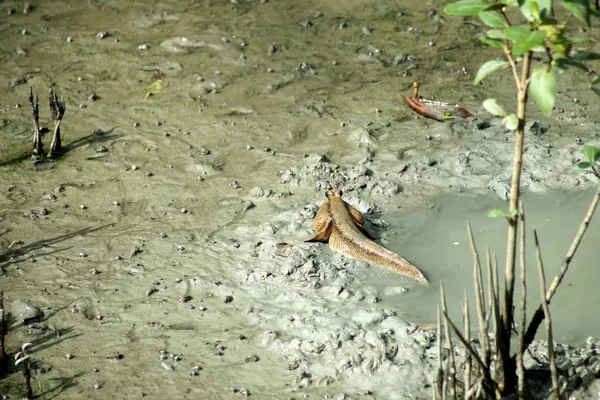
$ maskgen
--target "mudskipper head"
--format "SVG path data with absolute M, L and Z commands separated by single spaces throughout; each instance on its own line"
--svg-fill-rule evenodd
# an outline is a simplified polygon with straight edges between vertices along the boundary
M 338 189 L 336 189 L 332 191 L 331 190 L 327 191 L 326 196 L 328 199 L 337 198 L 341 198 L 342 194 L 343 194 L 342 190 Z

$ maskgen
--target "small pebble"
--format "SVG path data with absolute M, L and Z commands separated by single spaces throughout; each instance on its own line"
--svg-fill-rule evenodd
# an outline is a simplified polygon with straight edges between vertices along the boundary
M 67 36 L 66 40 L 69 44 L 70 43 L 74 40 L 73 36 Z
M 139 46 L 138 45 L 138 49 L 144 51 L 149 50 L 149 45 L 147 44 L 143 44 Z
M 96 38 L 99 39 L 103 39 L 110 36 L 110 34 L 106 31 L 101 31 L 96 34 Z
M 82 210 L 86 210 L 88 207 L 85 205 L 83 204 L 78 207 Z
M 67 353 L 65 356 L 67 360 L 71 360 L 74 356 L 70 353 Z

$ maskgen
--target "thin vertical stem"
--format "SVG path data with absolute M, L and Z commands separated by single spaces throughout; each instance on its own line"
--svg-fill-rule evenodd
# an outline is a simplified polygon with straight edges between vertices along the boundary
M 485 309 L 484 291 L 483 288 L 480 260 L 475 243 L 473 233 L 469 222 L 467 224 L 469 239 L 474 261 L 474 274 L 475 296 L 479 328 L 479 336 L 481 343 L 483 355 L 483 360 L 487 368 L 489 366 L 490 358 L 490 346 L 488 332 L 488 327 Z
M 536 249 L 536 254 L 540 280 L 540 296 L 545 318 L 545 322 L 547 333 L 548 351 L 548 355 L 551 373 L 554 398 L 558 400 L 560 399 L 560 389 L 558 381 L 558 377 L 554 354 L 553 343 L 553 339 L 551 317 L 546 296 L 546 286 L 544 269 L 541 255 L 541 251 L 537 234 L 537 233 L 534 229 L 534 237 Z
M 437 378 L 436 383 L 437 385 L 438 399 L 441 400 L 445 399 L 444 387 L 444 383 L 443 358 L 443 340 L 442 327 L 441 316 L 440 305 L 438 305 L 437 310 L 437 326 L 438 348 L 438 355 Z
M 512 393 L 516 387 L 516 379 L 515 372 L 510 361 L 510 343 L 511 329 L 514 319 L 513 311 L 514 279 L 518 221 L 517 216 L 509 217 L 505 273 L 505 290 L 502 314 L 502 334 L 505 345 L 501 352 L 505 382 L 505 394 Z M 532 52 L 530 51 L 523 55 L 523 62 L 518 94 L 518 103 L 517 112 L 518 124 L 515 143 L 509 210 L 517 210 L 520 196 L 520 182 L 522 170 L 522 162 L 525 124 L 526 120 L 526 105 L 527 101 Z
M 448 382 L 450 391 L 450 397 L 454 400 L 456 400 L 456 366 L 452 341 L 449 324 L 445 322 L 444 327 L 445 325 L 445 339 L 448 344 L 449 354 L 447 362 L 447 371 L 448 373 L 445 382 Z M 443 281 L 440 284 L 440 289 L 441 303 L 442 313 L 446 315 L 447 313 L 447 309 L 444 288 Z
M 4 300 L 3 296 L 3 292 L 4 291 L 0 290 L 0 377 L 5 376 L 7 369 L 7 356 L 5 350 L 5 338 L 7 327 L 5 316 L 5 312 L 3 300 Z
M 467 350 L 465 357 L 464 385 L 465 391 L 465 400 L 469 400 L 470 398 L 468 391 L 471 386 L 471 376 L 472 358 L 471 354 Z M 464 294 L 463 317 L 464 327 L 463 334 L 467 342 L 470 343 L 470 324 L 469 307 L 467 293 L 466 288 Z
M 516 357 L 517 361 L 518 396 L 520 400 L 525 400 L 525 376 L 523 362 L 523 355 L 525 350 L 524 345 L 524 337 L 526 321 L 526 298 L 527 294 L 526 281 L 526 261 L 525 256 L 526 232 L 525 215 L 523 202 L 519 200 L 520 236 L 520 241 L 521 287 L 521 296 L 518 340 Z
M 492 287 L 493 303 L 494 333 L 494 337 L 496 341 L 496 346 L 495 355 L 497 363 L 501 363 L 498 367 L 493 369 L 491 373 L 494 380 L 496 380 L 502 368 L 501 366 L 502 360 L 500 356 L 500 350 L 503 346 L 504 341 L 501 329 L 500 301 L 499 282 L 498 264 L 496 256 L 494 258 L 492 264 L 490 273 L 492 277 Z

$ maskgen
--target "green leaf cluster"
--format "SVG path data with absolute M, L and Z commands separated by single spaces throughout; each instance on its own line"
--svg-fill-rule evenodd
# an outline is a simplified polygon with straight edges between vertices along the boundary
M 584 155 L 588 161 L 578 163 L 577 166 L 580 169 L 587 169 L 594 166 L 600 158 L 600 148 L 592 146 L 584 146 Z
M 542 60 L 531 76 L 529 91 L 541 112 L 548 115 L 552 112 L 557 92 L 555 74 L 572 66 L 588 71 L 585 61 L 600 60 L 600 54 L 588 51 L 583 51 L 572 54 L 572 45 L 586 41 L 586 39 L 565 36 L 565 26 L 552 18 L 554 4 L 554 0 L 460 0 L 444 6 L 444 12 L 449 15 L 468 17 L 479 17 L 489 28 L 485 36 L 479 38 L 484 44 L 501 49 L 518 63 L 523 55 L 529 52 L 546 54 L 547 58 Z M 563 0 L 559 2 L 573 15 L 589 27 L 591 16 L 600 17 L 600 12 L 594 8 L 589 0 Z M 474 84 L 478 84 L 489 75 L 497 71 L 506 69 L 510 66 L 507 60 L 489 60 L 482 65 L 475 76 Z M 493 114 L 504 117 L 507 126 L 516 128 L 515 119 L 494 105 L 489 103 L 490 108 L 483 106 Z M 524 23 L 513 24 L 508 15 L 515 15 L 509 9 L 518 9 Z M 600 89 L 593 85 L 600 83 L 600 77 L 591 85 L 594 92 L 600 96 Z

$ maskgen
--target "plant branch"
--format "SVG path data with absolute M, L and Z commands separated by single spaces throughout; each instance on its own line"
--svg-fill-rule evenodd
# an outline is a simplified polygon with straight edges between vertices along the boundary
M 519 216 L 521 220 L 520 235 L 520 253 L 521 275 L 521 296 L 520 313 L 519 328 L 516 358 L 517 362 L 518 394 L 519 400 L 525 400 L 525 374 L 523 362 L 523 354 L 525 350 L 523 346 L 526 321 L 526 299 L 527 295 L 526 280 L 526 267 L 525 248 L 526 241 L 525 234 L 526 230 L 525 217 L 523 202 L 519 200 Z

